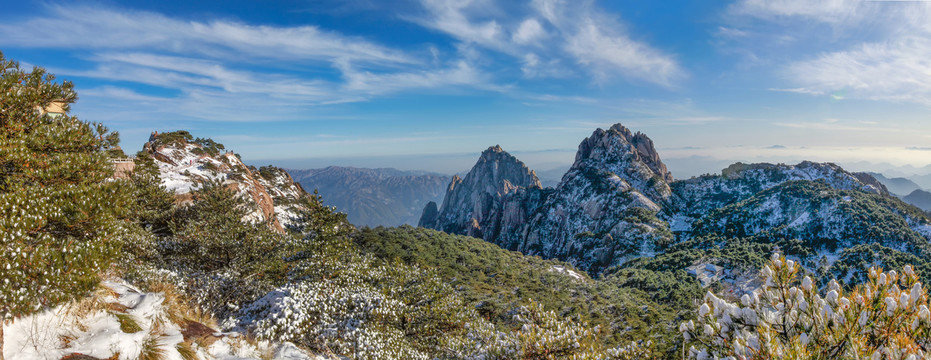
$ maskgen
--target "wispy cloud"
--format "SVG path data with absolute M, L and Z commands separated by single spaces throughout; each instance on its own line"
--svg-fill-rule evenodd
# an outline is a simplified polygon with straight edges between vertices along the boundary
M 69 49 L 74 57 L 87 61 L 92 65 L 57 66 L 49 69 L 56 74 L 96 79 L 113 84 L 82 91 L 82 101 L 100 105 L 93 115 L 105 119 L 116 115 L 150 119 L 155 114 L 214 121 L 253 121 L 294 120 L 307 117 L 309 107 L 363 101 L 388 94 L 446 87 L 468 87 L 486 90 L 500 89 L 491 77 L 467 59 L 441 58 L 434 49 L 431 57 L 390 48 L 359 37 L 346 35 L 312 26 L 281 26 L 255 25 L 223 19 L 192 21 L 152 12 L 76 5 L 48 5 L 43 16 L 0 24 L 0 46 L 31 48 Z M 130 86 L 125 83 L 146 85 L 166 89 L 154 95 L 141 93 L 137 86 Z M 132 107 L 106 103 L 109 97 L 140 102 Z
M 886 132 L 899 133 L 909 131 L 901 128 L 880 126 L 877 124 L 866 124 L 859 122 L 855 125 L 835 119 L 827 119 L 820 122 L 807 121 L 809 122 L 774 122 L 773 125 L 783 127 L 800 129 L 819 130 L 830 131 L 834 132 L 839 131 L 864 132 Z
M 233 21 L 217 20 L 207 22 L 182 20 L 150 12 L 110 9 L 86 6 L 50 5 L 46 16 L 15 22 L 0 24 L 0 44 L 28 47 L 78 49 L 145 49 L 175 53 L 198 54 L 214 57 L 234 56 L 241 59 L 299 59 L 329 61 L 336 59 L 381 64 L 411 64 L 419 61 L 402 52 L 381 46 L 366 40 L 323 30 L 315 26 L 302 26 L 288 27 L 251 25 Z
M 849 50 L 822 54 L 813 59 L 801 61 L 789 65 L 786 70 L 787 75 L 797 83 L 802 84 L 801 92 L 812 94 L 821 94 L 844 91 L 846 97 L 880 100 L 919 102 L 931 105 L 931 64 L 928 60 L 928 54 L 931 54 L 931 39 L 917 36 L 908 36 L 885 42 L 864 44 Z
M 488 14 L 502 14 L 493 10 L 494 4 L 487 1 L 471 0 L 420 0 L 426 12 L 425 16 L 410 19 L 426 27 L 443 32 L 463 42 L 508 55 L 522 64 L 521 69 L 527 77 L 564 77 L 572 73 L 564 63 L 575 63 L 582 66 L 596 82 L 605 82 L 617 76 L 667 87 L 675 86 L 686 74 L 675 58 L 643 42 L 635 40 L 619 21 L 607 16 L 590 1 L 570 2 L 559 0 L 533 0 L 519 9 L 532 11 L 507 12 L 507 16 L 492 18 Z
M 730 7 L 730 13 L 743 17 L 747 16 L 764 20 L 786 35 L 809 38 L 813 42 L 822 37 L 828 50 L 813 54 L 802 53 L 790 59 L 781 67 L 780 74 L 798 87 L 777 90 L 814 95 L 831 96 L 835 99 L 864 99 L 885 101 L 922 103 L 931 106 L 931 65 L 926 58 L 931 51 L 931 1 L 878 1 L 830 0 L 813 2 L 801 0 L 742 0 Z

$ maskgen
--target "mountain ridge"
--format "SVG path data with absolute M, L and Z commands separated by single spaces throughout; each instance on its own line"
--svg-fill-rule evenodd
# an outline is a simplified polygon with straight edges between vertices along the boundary
M 511 250 L 566 261 L 593 274 L 621 265 L 629 259 L 663 253 L 667 247 L 693 237 L 693 225 L 718 209 L 733 208 L 764 192 L 774 199 L 790 199 L 801 189 L 822 189 L 832 204 L 824 215 L 833 214 L 830 221 L 815 208 L 810 221 L 827 221 L 835 225 L 826 232 L 778 232 L 808 221 L 797 217 L 777 217 L 752 232 L 814 237 L 839 241 L 839 237 L 866 224 L 864 218 L 895 218 L 892 232 L 882 234 L 903 234 L 913 245 L 919 237 L 928 240 L 927 216 L 892 196 L 884 184 L 868 173 L 849 172 L 835 164 L 804 161 L 794 165 L 761 163 L 753 164 L 735 163 L 722 170 L 719 175 L 706 175 L 675 181 L 648 136 L 617 124 L 606 130 L 598 129 L 580 143 L 575 162 L 554 188 L 542 188 L 538 186 L 516 186 L 499 196 L 487 196 L 481 210 L 489 210 L 494 216 L 484 216 L 487 212 L 467 210 L 452 214 L 448 213 L 456 206 L 428 204 L 422 214 L 421 226 L 456 234 L 476 236 Z M 924 246 L 898 247 L 894 239 L 862 238 L 864 242 L 880 243 L 902 251 L 918 254 L 924 253 Z M 791 202 L 777 202 L 765 211 L 795 211 Z M 700 236 L 715 233 L 727 234 L 721 227 L 711 232 L 706 219 L 700 227 Z M 466 178 L 484 177 L 488 172 L 478 169 L 481 159 Z M 796 201 L 815 201 L 819 193 L 805 192 Z M 453 178 L 446 194 L 448 200 L 462 180 Z M 846 204 L 847 198 L 859 198 L 863 195 L 853 208 Z M 489 232 L 476 232 L 475 228 L 494 229 Z M 851 211 L 864 213 L 866 217 L 855 216 Z M 834 220 L 848 219 L 849 223 Z M 857 244 L 843 243 L 848 247 Z

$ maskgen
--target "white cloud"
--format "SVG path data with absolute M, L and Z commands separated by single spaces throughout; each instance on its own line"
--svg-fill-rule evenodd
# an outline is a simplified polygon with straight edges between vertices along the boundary
M 798 0 L 744 0 L 734 5 L 730 10 L 734 14 L 762 19 L 776 25 L 779 30 L 798 38 L 815 39 L 825 36 L 825 30 L 814 25 L 829 25 L 828 38 L 820 40 L 828 50 L 815 54 L 797 55 L 787 61 L 779 72 L 796 87 L 778 90 L 815 95 L 829 95 L 835 99 L 863 99 L 900 102 L 913 102 L 931 105 L 931 62 L 927 61 L 931 49 L 931 2 L 828 0 L 815 2 Z M 811 48 L 811 44 L 807 42 L 801 45 Z
M 422 25 L 431 28 L 450 34 L 463 41 L 470 42 L 502 51 L 506 51 L 502 27 L 494 20 L 474 21 L 469 18 L 469 13 L 473 8 L 483 6 L 482 2 L 471 0 L 421 0 L 421 3 L 430 14 L 428 18 L 414 20 Z
M 886 42 L 863 44 L 850 50 L 822 54 L 815 58 L 790 64 L 786 70 L 789 77 L 802 86 L 804 92 L 820 94 L 844 91 L 844 97 L 848 97 L 883 100 L 919 102 L 931 104 L 931 61 L 927 58 L 931 51 L 931 39 L 917 36 L 910 36 Z
M 673 81 L 682 75 L 679 67 L 676 61 L 645 45 L 623 36 L 613 36 L 604 32 L 601 25 L 590 19 L 581 23 L 577 33 L 570 37 L 565 49 L 575 57 L 580 64 L 590 66 L 591 71 L 596 74 L 596 80 L 601 81 L 607 80 L 613 72 L 619 72 L 631 78 L 636 78 L 666 86 L 673 86 Z
M 455 86 L 466 86 L 482 88 L 489 90 L 500 90 L 500 88 L 488 84 L 486 76 L 465 61 L 460 61 L 448 68 L 413 72 L 380 74 L 357 70 L 346 64 L 341 65 L 341 70 L 346 81 L 344 89 L 354 92 L 360 92 L 366 94 L 378 94 L 395 92 L 413 88 L 426 89 Z
M 675 85 L 686 74 L 673 57 L 642 42 L 634 40 L 618 21 L 608 17 L 590 1 L 572 2 L 557 0 L 533 0 L 529 2 L 530 13 L 498 12 L 488 9 L 494 7 L 486 2 L 471 0 L 420 0 L 427 13 L 425 17 L 411 20 L 419 24 L 445 33 L 461 41 L 511 56 L 520 63 L 523 74 L 528 77 L 550 76 L 555 77 L 564 77 L 571 73 L 561 64 L 566 60 L 580 64 L 599 83 L 618 75 L 667 87 Z M 490 18 L 487 14 L 503 14 L 498 18 Z
M 514 33 L 512 37 L 513 41 L 519 44 L 536 44 L 540 40 L 545 37 L 546 34 L 543 28 L 537 20 L 532 18 L 530 18 L 523 21 Z
M 94 7 L 57 5 L 49 7 L 47 16 L 16 22 L 0 24 L 0 45 L 80 49 L 146 49 L 150 51 L 163 51 L 184 54 L 199 54 L 217 57 L 328 60 L 338 59 L 381 64 L 410 64 L 418 61 L 400 52 L 361 39 L 323 30 L 313 26 L 280 27 L 276 26 L 254 26 L 231 21 L 216 20 L 208 22 L 186 21 L 150 12 L 113 10 Z
M 781 17 L 804 16 L 816 18 L 822 21 L 831 22 L 843 21 L 844 19 L 854 15 L 858 0 L 821 0 L 817 1 L 797 0 L 746 0 L 736 3 L 732 9 L 735 13 L 747 14 L 760 17 Z
M 596 81 L 604 81 L 616 74 L 665 86 L 672 86 L 686 74 L 674 58 L 641 42 L 632 39 L 617 21 L 606 16 L 589 1 L 573 2 L 562 0 L 533 0 L 532 5 L 539 14 L 561 33 L 564 41 L 562 45 L 564 51 L 571 55 L 580 64 L 585 65 L 594 76 Z
M 91 63 L 90 67 L 79 65 L 49 69 L 55 74 L 98 79 L 112 84 L 81 91 L 82 103 L 91 103 L 103 110 L 87 113 L 97 119 L 110 119 L 171 117 L 218 121 L 265 121 L 306 119 L 310 108 L 315 106 L 362 101 L 387 94 L 448 86 L 494 90 L 493 79 L 487 76 L 468 59 L 445 59 L 437 48 L 428 46 L 429 53 L 415 56 L 356 37 L 347 36 L 313 26 L 275 26 L 253 25 L 224 20 L 190 21 L 149 12 L 62 5 L 48 6 L 45 16 L 0 24 L 0 46 L 75 50 L 71 55 Z M 122 82 L 141 84 L 162 88 L 155 96 L 128 89 Z M 109 103 L 116 99 L 138 106 Z

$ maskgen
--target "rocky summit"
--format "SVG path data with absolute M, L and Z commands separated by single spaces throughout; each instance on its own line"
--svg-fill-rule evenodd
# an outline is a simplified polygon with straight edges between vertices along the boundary
M 522 253 L 567 261 L 584 270 L 597 273 L 635 258 L 664 253 L 672 246 L 698 236 L 801 238 L 813 253 L 841 255 L 844 249 L 864 243 L 875 244 L 920 256 L 927 252 L 927 217 L 891 196 L 885 187 L 870 174 L 849 172 L 832 163 L 803 162 L 796 165 L 734 163 L 719 174 L 674 181 L 648 136 L 616 124 L 607 130 L 597 129 L 579 145 L 574 163 L 554 188 L 542 188 L 530 169 L 497 146 L 487 149 L 464 179 L 453 178 L 442 205 L 428 204 L 422 213 L 421 226 L 458 234 L 474 236 Z M 868 232 L 869 224 L 880 220 L 896 227 Z
M 449 233 L 463 234 L 491 241 L 502 234 L 502 225 L 512 230 L 524 217 L 517 207 L 524 202 L 526 190 L 531 189 L 538 192 L 542 187 L 535 173 L 519 160 L 505 151 L 499 146 L 493 146 L 484 151 L 475 165 L 465 177 L 454 176 L 448 186 L 442 207 L 435 211 L 436 203 L 429 202 L 419 223 L 423 227 L 439 229 Z

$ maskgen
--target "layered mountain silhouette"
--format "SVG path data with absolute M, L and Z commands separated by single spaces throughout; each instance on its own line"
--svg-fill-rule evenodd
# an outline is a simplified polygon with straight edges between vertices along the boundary
M 323 201 L 326 205 L 336 207 L 338 211 L 347 213 L 347 218 L 351 223 L 361 226 L 395 226 L 405 224 L 416 225 L 424 205 L 431 201 L 440 201 L 450 180 L 449 176 L 433 173 L 400 170 L 389 168 L 373 169 L 331 166 L 326 168 L 316 169 L 291 169 L 287 171 L 308 191 L 318 190 L 323 195 Z

